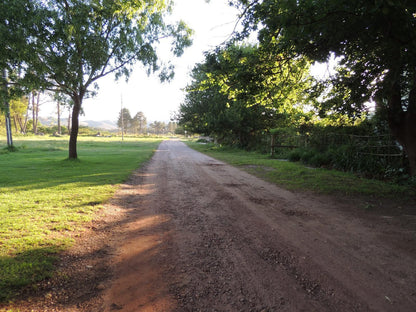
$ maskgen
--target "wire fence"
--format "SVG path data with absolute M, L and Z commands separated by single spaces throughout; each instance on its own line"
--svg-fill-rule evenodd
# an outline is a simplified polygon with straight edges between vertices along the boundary
M 377 157 L 392 158 L 399 158 L 404 156 L 403 149 L 397 141 L 390 135 L 356 135 L 346 134 L 326 133 L 328 134 L 310 135 L 304 135 L 276 134 L 272 134 L 270 138 L 270 146 L 271 154 L 273 157 L 277 150 L 286 149 L 305 148 L 311 148 L 323 151 L 331 147 L 335 147 L 344 145 L 348 145 L 354 148 L 359 154 Z

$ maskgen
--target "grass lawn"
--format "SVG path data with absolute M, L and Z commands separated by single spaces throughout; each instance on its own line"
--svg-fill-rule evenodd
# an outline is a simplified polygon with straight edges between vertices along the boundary
M 118 138 L 79 138 L 78 149 L 79 160 L 73 161 L 67 160 L 68 148 L 68 138 L 33 137 L 35 138 L 13 138 L 18 152 L 7 152 L 5 138 L 1 138 L 0 145 L 0 302 L 10 299 L 19 288 L 36 282 L 53 274 L 53 266 L 57 253 L 73 243 L 71 232 L 81 231 L 84 223 L 94 218 L 94 214 L 114 193 L 120 183 L 126 180 L 133 170 L 137 168 L 151 157 L 161 140 L 157 139 L 138 139 L 126 138 L 123 142 Z
M 286 161 L 273 159 L 268 155 L 255 152 L 249 152 L 235 148 L 223 147 L 210 143 L 206 144 L 201 144 L 196 142 L 188 141 L 186 143 L 192 148 L 215 158 L 241 168 L 251 173 L 290 190 L 295 190 L 312 191 L 317 193 L 338 195 L 365 196 L 391 198 L 399 198 L 404 200 L 407 198 L 415 198 L 416 194 L 416 189 L 409 186 L 401 185 L 375 180 L 360 178 L 353 174 L 339 171 L 308 167 L 300 163 Z

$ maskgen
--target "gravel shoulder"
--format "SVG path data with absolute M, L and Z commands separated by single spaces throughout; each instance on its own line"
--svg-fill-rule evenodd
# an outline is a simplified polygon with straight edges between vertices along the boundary
M 101 212 L 101 216 L 78 239 L 78 243 L 62 256 L 56 277 L 39 285 L 36 291 L 31 290 L 22 294 L 22 298 L 4 308 L 26 311 L 325 311 L 416 311 L 416 215 L 409 206 L 402 213 L 364 212 L 358 200 L 291 192 L 270 184 L 245 172 L 192 150 L 179 141 L 165 141 L 159 147 L 151 161 L 143 168 L 135 173 Z

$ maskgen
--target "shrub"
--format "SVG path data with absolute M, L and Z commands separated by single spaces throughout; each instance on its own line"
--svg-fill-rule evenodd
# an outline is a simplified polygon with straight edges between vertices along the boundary
M 302 150 L 300 149 L 294 149 L 296 150 L 291 151 L 288 156 L 288 158 L 290 161 L 297 162 L 295 161 L 300 161 L 302 154 Z
M 314 157 L 316 152 L 313 150 L 304 150 L 301 155 L 301 161 L 307 164 L 310 164 L 310 160 Z
M 313 157 L 309 160 L 309 164 L 316 167 L 328 166 L 331 162 L 330 155 L 329 153 L 322 153 L 316 152 Z

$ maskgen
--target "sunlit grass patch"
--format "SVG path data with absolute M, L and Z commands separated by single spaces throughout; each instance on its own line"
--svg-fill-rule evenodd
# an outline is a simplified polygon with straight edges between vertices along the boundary
M 43 279 L 53 273 L 53 262 L 57 253 L 71 245 L 74 232 L 82 231 L 82 224 L 92 219 L 95 213 L 114 193 L 118 185 L 125 180 L 142 163 L 150 158 L 160 141 L 156 139 L 129 139 L 122 142 L 115 138 L 90 138 L 80 137 L 78 147 L 79 161 L 71 161 L 67 159 L 68 140 L 60 138 L 45 138 L 15 139 L 16 152 L 0 153 L 0 301 L 8 299 L 21 287 Z
M 271 182 L 291 190 L 299 190 L 312 191 L 324 194 L 359 195 L 394 198 L 400 196 L 402 199 L 416 196 L 416 190 L 411 187 L 381 181 L 362 178 L 350 173 L 324 169 L 308 167 L 300 163 L 273 159 L 268 155 L 255 152 L 249 152 L 239 149 L 219 146 L 211 143 L 207 144 L 199 144 L 195 142 L 188 141 L 187 144 L 194 149 L 235 166 L 238 166 L 247 171 Z

